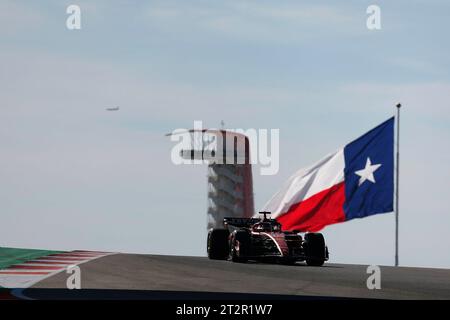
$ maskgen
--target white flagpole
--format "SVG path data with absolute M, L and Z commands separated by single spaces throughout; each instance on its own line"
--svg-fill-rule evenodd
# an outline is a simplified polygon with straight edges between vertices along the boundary
M 399 151 L 400 128 L 400 111 L 401 105 L 400 103 L 396 105 L 397 109 L 396 122 L 396 186 L 395 190 L 396 194 L 395 211 L 395 266 L 399 266 L 399 158 L 400 160 Z

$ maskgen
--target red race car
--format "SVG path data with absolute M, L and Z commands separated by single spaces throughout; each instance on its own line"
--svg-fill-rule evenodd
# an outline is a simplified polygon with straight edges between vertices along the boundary
M 229 259 L 234 262 L 246 262 L 249 260 L 256 260 L 270 262 L 277 262 L 289 264 L 293 264 L 297 261 L 306 261 L 307 265 L 314 266 L 321 266 L 329 259 L 328 249 L 325 243 L 324 236 L 320 233 L 306 233 L 303 239 L 298 231 L 282 231 L 281 224 L 274 219 L 266 218 L 271 212 L 259 212 L 264 215 L 262 219 L 256 218 L 224 218 L 224 229 L 211 229 L 208 234 L 207 245 L 207 251 L 209 259 L 224 260 Z

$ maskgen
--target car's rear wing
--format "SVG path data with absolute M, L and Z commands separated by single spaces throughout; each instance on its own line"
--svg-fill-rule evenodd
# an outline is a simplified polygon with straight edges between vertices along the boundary
M 237 228 L 247 227 L 247 228 L 251 226 L 256 223 L 260 222 L 262 220 L 259 218 L 239 218 L 229 217 L 225 217 L 223 221 L 225 227 L 230 226 L 239 227 Z
M 230 226 L 232 226 L 240 228 L 248 228 L 255 224 L 259 222 L 264 221 L 272 223 L 277 223 L 276 219 L 267 219 L 263 220 L 260 218 L 243 218 L 225 217 L 223 222 L 225 227 Z

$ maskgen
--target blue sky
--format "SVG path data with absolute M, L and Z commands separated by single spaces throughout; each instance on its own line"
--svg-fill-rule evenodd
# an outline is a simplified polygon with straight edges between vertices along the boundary
M 205 255 L 206 167 L 173 166 L 170 160 L 171 142 L 163 136 L 176 128 L 193 126 L 193 120 L 203 120 L 207 126 L 217 127 L 222 119 L 231 128 L 280 128 L 280 170 L 277 176 L 261 176 L 254 170 L 256 208 L 261 207 L 292 173 L 344 145 L 392 115 L 396 102 L 403 102 L 402 127 L 400 261 L 402 265 L 450 267 L 450 240 L 448 233 L 450 218 L 448 201 L 450 118 L 450 45 L 448 41 L 450 3 L 443 1 L 347 1 L 343 4 L 328 1 L 54 1 L 5 1 L 0 2 L 0 143 L 2 150 L 0 161 L 1 245 L 57 249 L 89 249 L 147 253 Z M 387 214 L 328 227 L 325 232 L 334 262 L 393 264 L 394 215 Z M 70 3 L 81 6 L 82 30 L 70 31 L 65 28 L 66 8 Z M 366 7 L 372 4 L 380 5 L 382 30 L 371 31 L 366 28 Z M 104 107 L 121 105 L 121 112 L 106 113 Z M 181 242 L 169 234 L 184 237 Z

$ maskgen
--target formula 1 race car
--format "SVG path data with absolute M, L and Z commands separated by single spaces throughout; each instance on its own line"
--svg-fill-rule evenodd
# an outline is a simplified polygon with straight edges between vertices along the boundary
M 322 266 L 329 258 L 327 245 L 326 247 L 322 233 L 305 233 L 304 238 L 296 231 L 282 231 L 281 224 L 274 219 L 266 218 L 270 212 L 259 212 L 265 216 L 262 219 L 258 218 L 224 218 L 224 229 L 211 229 L 208 234 L 207 245 L 207 251 L 209 259 L 224 260 L 229 259 L 234 262 L 246 262 L 249 260 L 256 260 L 268 262 L 278 262 L 288 264 L 293 264 L 297 261 L 306 261 L 307 265 L 314 266 Z

